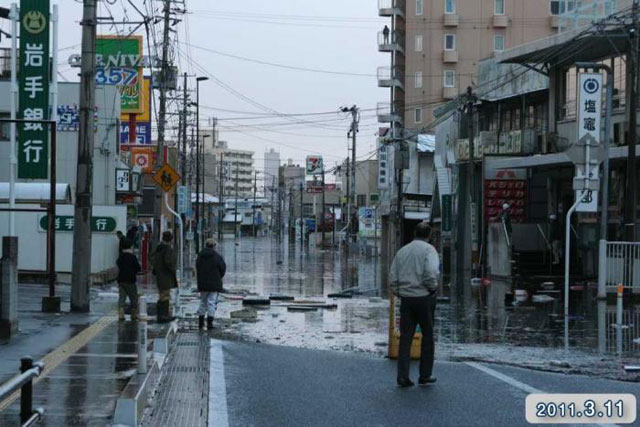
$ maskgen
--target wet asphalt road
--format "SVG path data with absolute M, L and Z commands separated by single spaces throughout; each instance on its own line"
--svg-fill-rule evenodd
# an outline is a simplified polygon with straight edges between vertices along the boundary
M 224 341 L 212 345 L 222 345 L 226 398 L 219 392 L 210 394 L 211 407 L 219 408 L 221 399 L 226 399 L 229 426 L 273 426 L 277 425 L 352 426 L 356 425 L 385 426 L 397 425 L 478 426 L 526 426 L 524 403 L 528 393 L 466 363 L 437 362 L 434 373 L 439 379 L 434 386 L 403 389 L 395 387 L 395 361 L 363 355 Z M 527 385 L 545 392 L 614 393 L 633 393 L 640 400 L 640 389 L 637 384 L 603 380 L 581 376 L 557 374 L 491 365 L 482 365 Z M 210 426 L 217 416 L 209 412 Z M 417 377 L 417 365 L 411 371 Z M 213 363 L 212 370 L 219 369 Z

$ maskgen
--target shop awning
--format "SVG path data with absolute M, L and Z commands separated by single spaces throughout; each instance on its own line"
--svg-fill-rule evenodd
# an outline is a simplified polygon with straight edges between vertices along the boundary
M 45 182 L 43 183 L 24 183 L 15 183 L 15 197 L 16 203 L 35 203 L 39 204 L 50 201 L 50 184 Z M 65 183 L 58 183 L 56 186 L 56 203 L 72 203 L 72 195 L 70 185 Z M 3 182 L 0 185 L 0 203 L 9 203 L 9 183 Z
M 419 220 L 428 221 L 430 218 L 430 212 L 428 211 L 405 211 L 404 214 L 404 218 L 410 220 Z
M 486 168 L 497 169 L 511 169 L 541 167 L 558 165 L 571 165 L 571 161 L 564 152 L 557 153 L 517 157 L 494 157 L 486 156 Z M 628 154 L 628 146 L 618 146 L 616 147 L 611 147 L 609 151 L 609 159 L 612 160 L 627 158 Z M 640 153 L 640 145 L 636 145 L 636 150 Z

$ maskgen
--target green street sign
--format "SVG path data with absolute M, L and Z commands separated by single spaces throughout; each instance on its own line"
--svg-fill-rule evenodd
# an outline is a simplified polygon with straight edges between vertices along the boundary
M 452 229 L 452 199 L 451 195 L 442 195 L 442 205 L 441 209 L 442 213 L 442 231 L 445 233 L 450 233 Z
M 125 114 L 134 113 L 142 113 L 144 109 L 141 95 L 143 87 L 142 48 L 142 36 L 136 36 L 122 37 L 118 36 L 99 36 L 96 40 L 96 85 L 116 85 L 121 95 L 121 113 Z
M 18 118 L 37 120 L 49 120 L 49 32 L 50 0 L 20 0 L 20 10 L 19 85 L 19 109 Z M 18 179 L 48 179 L 49 154 L 48 143 L 48 127 L 41 123 L 20 123 L 18 127 Z
M 91 217 L 91 228 L 93 232 L 106 233 L 114 232 L 117 226 L 116 219 L 111 217 Z M 72 232 L 74 229 L 74 216 L 55 216 L 54 225 L 55 231 L 66 232 Z M 42 230 L 46 231 L 48 226 L 48 216 L 45 215 L 40 218 L 39 225 Z

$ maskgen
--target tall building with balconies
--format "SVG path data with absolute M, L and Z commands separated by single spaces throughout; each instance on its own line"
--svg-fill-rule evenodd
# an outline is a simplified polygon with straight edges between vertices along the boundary
M 433 111 L 444 103 L 465 92 L 468 86 L 475 87 L 477 82 L 476 72 L 478 61 L 492 56 L 496 52 L 589 23 L 629 5 L 632 0 L 400 0 L 378 0 L 379 15 L 391 18 L 387 29 L 378 34 L 379 51 L 391 53 L 390 66 L 378 68 L 378 86 L 391 88 L 390 101 L 378 105 L 378 118 L 380 123 L 391 123 L 391 128 L 399 127 L 418 132 L 429 127 L 434 120 Z
M 254 188 L 254 151 L 231 149 L 226 141 L 217 141 L 211 150 L 210 148 L 210 153 L 214 155 L 216 159 L 216 173 L 219 178 L 221 163 L 223 168 L 222 173 L 224 185 L 224 198 L 233 198 L 236 194 L 240 197 L 246 197 L 253 196 Z

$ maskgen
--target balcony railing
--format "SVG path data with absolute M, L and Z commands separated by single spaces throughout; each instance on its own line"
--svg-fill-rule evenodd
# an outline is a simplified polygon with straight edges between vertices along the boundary
M 384 67 L 380 67 L 377 69 L 378 87 L 390 87 L 394 86 L 404 89 L 404 75 L 401 70 L 397 67 L 390 67 L 386 66 Z
M 400 122 L 402 118 L 400 114 L 398 114 L 396 109 L 393 109 L 390 103 L 377 103 L 377 112 L 378 122 L 383 123 Z
M 405 36 L 404 32 L 398 30 L 386 32 L 382 31 L 378 32 L 378 50 L 381 52 L 387 52 L 398 51 L 404 53 L 405 49 Z
M 406 0 L 378 0 L 379 16 L 386 17 L 397 15 L 404 17 L 406 8 Z

